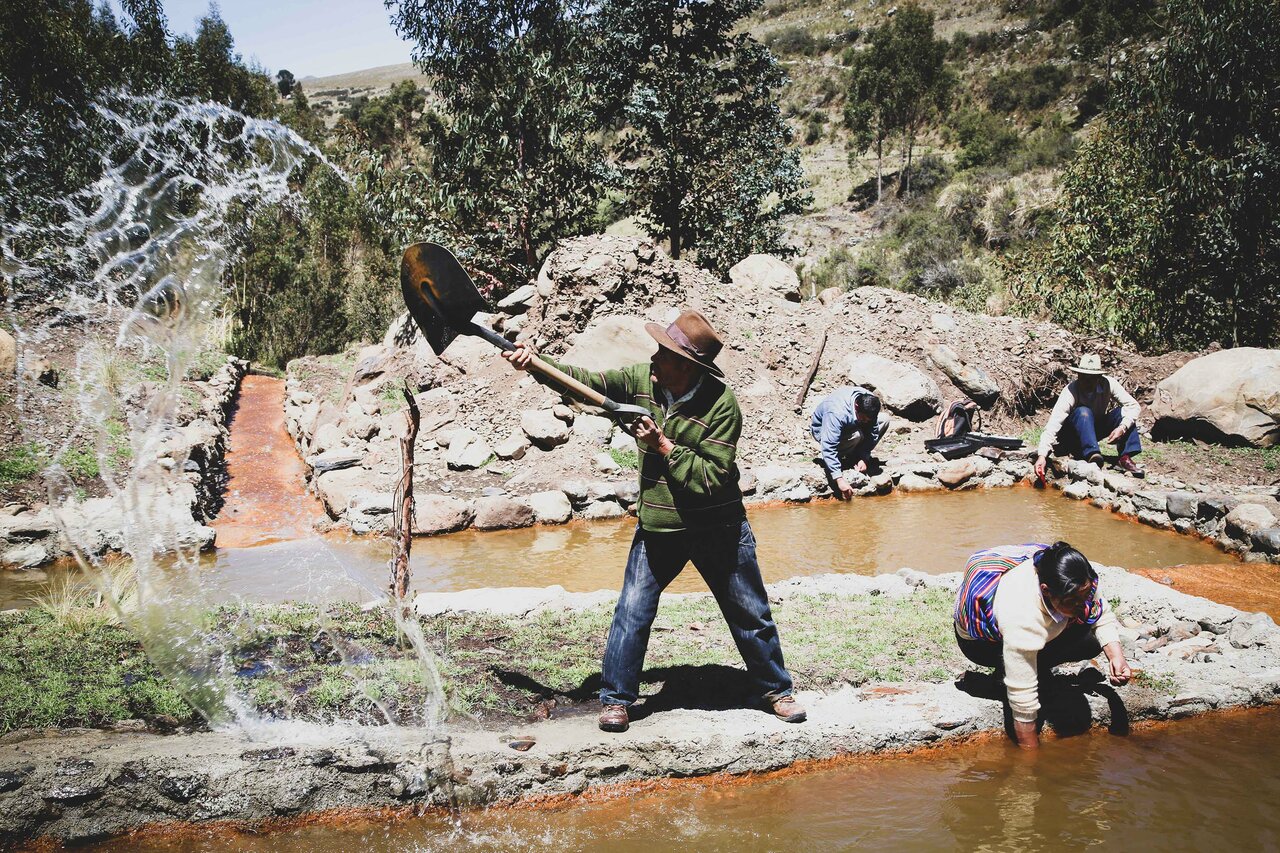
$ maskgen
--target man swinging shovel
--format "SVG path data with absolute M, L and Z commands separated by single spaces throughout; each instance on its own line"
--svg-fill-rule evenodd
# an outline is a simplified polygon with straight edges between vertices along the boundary
M 755 539 L 745 515 L 735 457 L 743 420 L 736 398 L 714 361 L 723 344 L 705 317 L 697 311 L 685 310 L 668 327 L 649 322 L 645 327 L 658 345 L 649 363 L 596 372 L 557 363 L 522 343 L 513 345 L 493 334 L 513 368 L 530 371 L 541 382 L 575 390 L 586 387 L 586 398 L 629 422 L 641 452 L 637 529 L 632 543 L 602 665 L 600 729 L 611 732 L 627 731 L 629 724 L 628 708 L 637 700 L 641 670 L 661 592 L 692 561 L 717 600 L 749 673 L 773 714 L 787 722 L 804 722 L 807 713 L 792 696 L 792 680 L 787 670 L 756 557 Z M 413 317 L 422 325 L 414 305 L 428 275 L 446 263 L 436 250 L 415 252 L 416 246 L 406 252 L 401 281 Z M 472 284 L 473 299 L 452 315 L 451 328 L 485 306 Z M 432 293 L 437 308 L 445 308 L 438 294 Z M 440 263 L 418 263 L 423 256 Z M 460 266 L 451 275 L 467 276 Z

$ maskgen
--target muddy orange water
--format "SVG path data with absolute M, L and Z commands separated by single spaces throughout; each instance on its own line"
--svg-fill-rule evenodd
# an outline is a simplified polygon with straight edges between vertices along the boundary
M 230 425 L 230 440 L 226 457 L 228 483 L 223 510 L 212 525 L 216 529 L 218 547 L 241 548 L 312 535 L 312 524 L 327 517 L 320 501 L 306 490 L 306 468 L 283 424 L 284 382 L 278 379 L 248 374 L 244 378 Z
M 1274 759 L 1280 748 L 1280 708 L 1214 715 L 1136 729 L 1122 738 L 1098 729 L 1084 736 L 1046 741 L 1038 755 L 1027 755 L 996 739 L 922 753 L 850 762 L 815 771 L 736 784 L 678 785 L 666 790 L 547 810 L 496 810 L 464 813 L 458 829 L 442 816 L 384 824 L 364 820 L 341 826 L 309 826 L 265 836 L 219 835 L 175 841 L 133 839 L 110 846 L 110 851 L 289 853 L 308 851 L 528 851 L 716 851 L 905 850 L 916 851 L 1025 850 L 1280 850 L 1280 773 Z
M 991 544 L 1066 539 L 1095 561 L 1130 568 L 1153 568 L 1165 571 L 1180 589 L 1187 580 L 1177 565 L 1209 566 L 1196 570 L 1214 581 L 1189 590 L 1251 610 L 1274 605 L 1280 579 L 1278 567 L 1244 564 L 1205 541 L 1140 525 L 1048 490 L 1012 489 L 865 498 L 846 503 L 827 501 L 808 506 L 762 507 L 749 511 L 765 581 L 833 572 L 875 575 L 908 566 L 930 573 L 959 571 L 968 553 Z M 414 540 L 412 559 L 413 589 L 420 592 L 492 587 L 561 585 L 572 592 L 619 588 L 626 554 L 634 531 L 634 520 L 621 519 L 489 533 L 469 532 Z M 211 600 L 243 599 L 263 601 L 365 599 L 385 586 L 391 549 L 388 539 L 311 537 L 248 548 L 223 548 L 202 557 L 202 591 Z M 21 606 L 45 582 L 17 573 L 0 573 L 0 606 Z M 706 589 L 691 566 L 670 587 L 674 592 Z

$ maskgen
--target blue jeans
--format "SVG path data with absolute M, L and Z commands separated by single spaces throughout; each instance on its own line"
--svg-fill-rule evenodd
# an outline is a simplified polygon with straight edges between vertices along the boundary
M 1093 411 L 1088 406 L 1079 406 L 1072 411 L 1066 424 L 1072 429 L 1063 431 L 1064 442 L 1069 450 L 1074 450 L 1079 458 L 1087 459 L 1092 455 L 1100 453 L 1099 440 L 1105 437 L 1122 422 L 1122 414 L 1120 409 L 1113 409 L 1100 419 L 1095 418 Z M 1124 435 L 1120 448 L 1121 455 L 1133 455 L 1141 452 L 1141 446 L 1136 424 L 1133 424 Z
M 661 591 L 692 561 L 714 595 L 749 673 L 765 698 L 777 698 L 792 693 L 792 680 L 787 670 L 756 557 L 756 542 L 747 519 L 713 528 L 669 533 L 654 533 L 637 528 L 628 558 L 623 586 L 615 610 L 602 665 L 601 704 L 632 705 L 638 698 L 639 680 Z

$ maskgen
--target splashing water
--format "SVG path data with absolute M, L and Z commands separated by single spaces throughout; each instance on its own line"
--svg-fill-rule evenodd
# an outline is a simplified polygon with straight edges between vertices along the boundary
M 254 737 L 270 738 L 281 732 L 260 709 L 250 676 L 275 665 L 269 653 L 246 668 L 235 643 L 260 634 L 261 608 L 248 605 L 214 611 L 203 594 L 189 509 L 194 500 L 185 457 L 172 454 L 175 436 L 182 428 L 183 379 L 203 348 L 222 339 L 223 283 L 238 230 L 263 206 L 291 202 L 290 175 L 310 157 L 333 169 L 322 153 L 279 123 L 247 117 L 221 105 L 117 94 L 96 107 L 95 121 L 109 129 L 98 180 L 64 199 L 39 199 L 40 216 L 0 222 L 0 272 L 7 280 L 7 307 L 19 350 L 18 410 L 23 413 L 35 389 L 32 379 L 21 379 L 38 352 L 77 345 L 69 382 L 76 425 L 45 451 L 54 460 L 65 460 L 77 436 L 90 435 L 107 496 L 90 498 L 77 488 L 63 461 L 50 464 L 44 472 L 50 505 L 78 563 L 122 621 L 136 633 L 152 661 L 212 726 L 237 725 Z M 444 698 L 439 674 L 420 625 L 331 553 L 307 566 L 280 566 L 315 583 L 355 583 L 392 616 L 403 652 L 400 665 L 413 667 L 422 707 L 405 710 L 361 673 L 361 651 L 324 607 L 319 614 L 321 631 L 384 723 L 412 722 L 433 732 L 439 727 Z M 41 161 L 37 148 L 0 156 L 0 166 L 20 164 L 0 178 L 0 210 L 19 208 L 7 203 L 24 170 Z M 102 567 L 107 551 L 123 552 L 131 559 L 136 581 L 127 593 Z M 120 375 L 142 363 L 163 364 L 138 401 Z M 103 537 L 102 517 L 116 518 L 116 536 Z

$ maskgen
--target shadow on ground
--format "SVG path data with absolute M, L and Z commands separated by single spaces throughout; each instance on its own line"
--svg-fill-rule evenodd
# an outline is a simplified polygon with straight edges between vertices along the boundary
M 1047 725 L 1057 736 L 1064 737 L 1082 734 L 1093 726 L 1093 714 L 1088 698 L 1091 695 L 1104 697 L 1109 707 L 1108 732 L 1114 735 L 1127 735 L 1130 730 L 1129 714 L 1117 691 L 1109 685 L 1104 675 L 1092 666 L 1087 666 L 1078 673 L 1068 674 L 1062 673 L 1040 674 L 1041 713 L 1038 729 Z M 955 683 L 958 689 L 976 698 L 1002 702 L 1005 729 L 1008 736 L 1014 740 L 1013 719 L 1002 679 L 998 674 L 969 670 Z
M 629 710 L 633 722 L 657 713 L 678 709 L 686 709 L 718 711 L 744 708 L 764 710 L 753 682 L 744 670 L 720 664 L 706 664 L 650 668 L 642 673 L 641 700 Z M 557 700 L 558 711 L 566 710 L 561 703 L 585 706 L 593 711 L 597 708 L 601 679 L 598 673 L 592 675 L 570 692 L 556 691 L 524 673 L 494 668 L 494 674 L 505 686 L 536 696 L 543 700 Z

